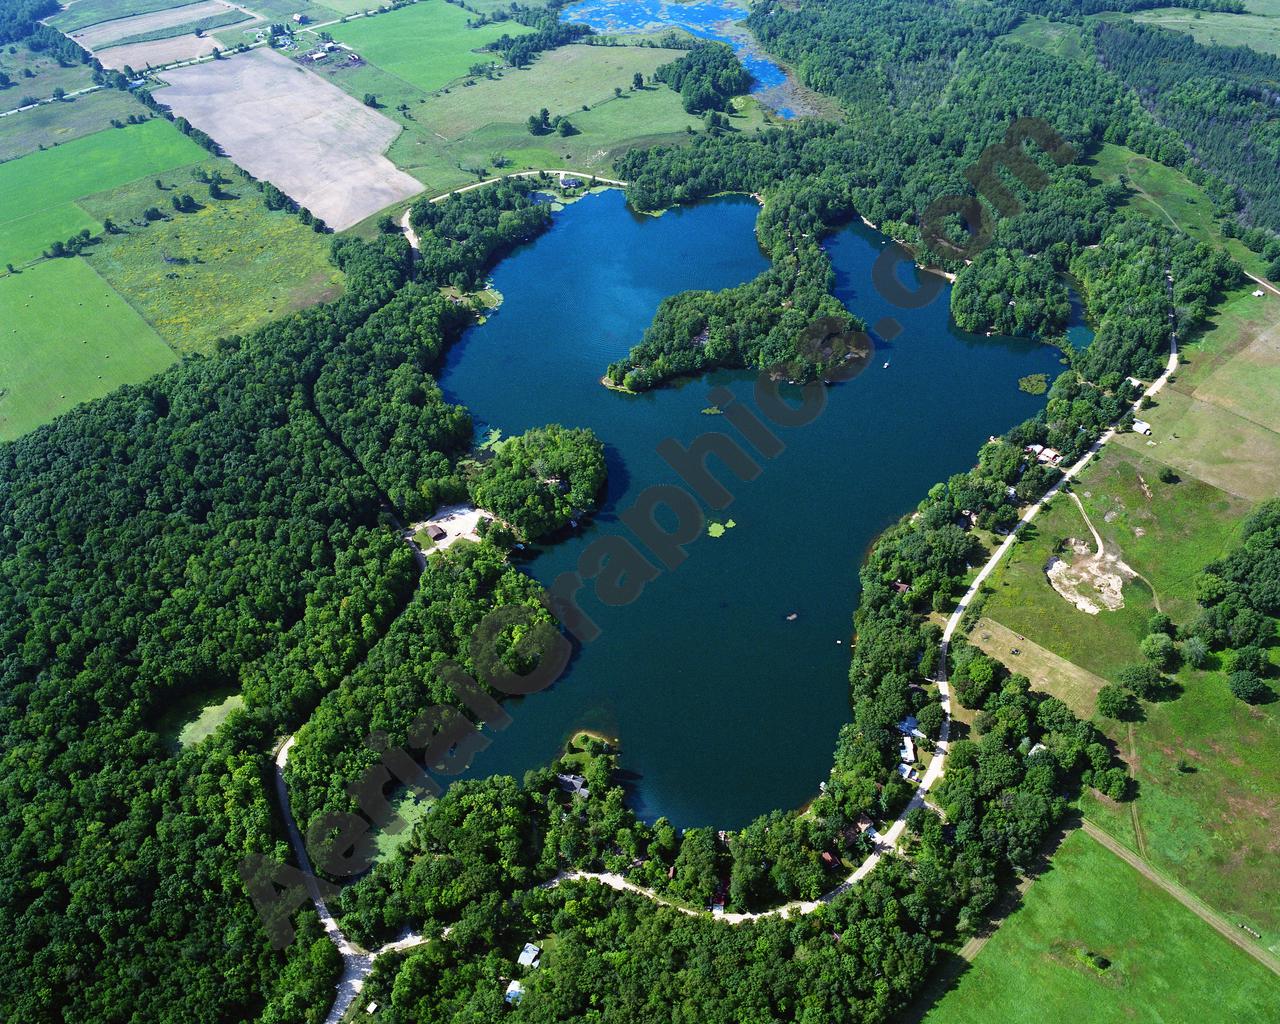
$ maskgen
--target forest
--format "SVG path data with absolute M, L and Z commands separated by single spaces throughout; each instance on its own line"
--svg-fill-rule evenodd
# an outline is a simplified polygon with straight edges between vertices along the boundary
M 681 58 L 657 68 L 653 77 L 680 94 L 685 111 L 692 113 L 702 113 L 709 110 L 725 110 L 731 97 L 746 93 L 752 80 L 732 50 L 724 43 L 709 43 L 696 46 Z
M 891 819 L 911 795 L 896 773 L 899 720 L 913 712 L 928 743 L 942 724 L 931 679 L 942 655 L 930 612 L 950 610 L 980 547 L 958 514 L 1000 531 L 1059 478 L 1024 455 L 1028 443 L 1050 444 L 1073 461 L 1136 397 L 1124 377 L 1156 373 L 1168 353 L 1170 310 L 1181 332 L 1201 324 L 1241 271 L 1226 255 L 1120 209 L 1124 188 L 1095 188 L 1084 169 L 1027 149 L 1044 182 L 1007 181 L 1012 202 L 983 197 L 995 244 L 969 267 L 930 248 L 921 220 L 938 197 L 975 194 L 967 172 L 1018 116 L 1042 118 L 1081 153 L 1106 140 L 1180 167 L 1191 153 L 1245 193 L 1244 217 L 1265 225 L 1275 156 L 1252 133 L 1265 122 L 1255 92 L 1269 65 L 1126 27 L 1097 28 L 1104 68 L 998 42 L 1028 7 L 900 0 L 834 0 L 823 4 L 761 3 L 750 18 L 762 45 L 843 106 L 844 117 L 627 152 L 616 163 L 634 206 L 649 211 L 734 190 L 763 196 L 757 235 L 773 266 L 740 289 L 669 297 L 634 350 L 608 369 L 611 380 L 637 391 L 715 365 L 768 368 L 807 380 L 834 369 L 847 352 L 796 347 L 814 318 L 861 326 L 834 298 L 820 236 L 859 213 L 930 261 L 960 271 L 955 311 L 970 328 L 1052 335 L 1062 322 L 1061 270 L 1078 280 L 1097 337 L 1051 385 L 1044 411 L 981 448 L 974 467 L 939 483 L 877 541 L 863 565 L 849 681 L 853 721 L 841 731 L 826 788 L 806 816 L 779 810 L 730 835 L 640 820 L 628 806 L 608 748 L 513 779 L 453 783 L 395 853 L 345 889 L 337 907 L 352 935 L 370 944 L 411 926 L 453 926 L 447 938 L 379 961 L 368 987 L 390 1020 L 885 1021 L 918 991 L 942 945 L 973 934 L 1012 873 L 1027 867 L 1079 785 L 1129 799 L 1133 792 L 1091 725 L 962 643 L 950 649 L 957 699 L 979 713 L 972 734 L 954 745 L 938 800 L 947 813 L 913 812 L 903 853 L 801 922 L 769 918 L 735 929 L 589 884 L 535 888 L 570 866 L 623 871 L 681 905 L 759 909 L 830 888 L 831 862 L 855 863 L 867 849 L 860 818 Z M 513 181 L 411 208 L 421 259 L 396 232 L 333 241 L 346 292 L 70 413 L 0 449 L 0 725 L 3 740 L 0 1006 L 6 1019 L 71 1022 L 324 1019 L 338 971 L 337 953 L 306 910 L 287 949 L 273 950 L 235 866 L 248 853 L 291 860 L 271 791 L 271 755 L 280 736 L 298 733 L 287 776 L 300 823 L 356 806 L 349 787 L 375 759 L 370 733 L 398 743 L 427 704 L 458 706 L 444 666 L 476 667 L 470 629 L 491 609 L 518 605 L 540 626 L 550 622 L 531 580 L 505 560 L 503 537 L 434 557 L 420 572 L 398 525 L 469 492 L 531 539 L 592 508 L 604 479 L 603 449 L 590 435 L 552 427 L 509 440 L 493 457 L 470 467 L 471 417 L 442 397 L 431 369 L 471 312 L 439 291 L 477 287 L 495 260 L 551 223 L 534 181 Z M 1225 654 L 1240 699 L 1267 699 L 1256 643 L 1277 608 L 1277 509 L 1267 504 L 1245 526 L 1240 548 L 1207 568 L 1200 586 L 1202 612 L 1186 634 Z M 177 699 L 217 695 L 238 686 L 245 705 L 201 745 L 177 748 L 165 712 Z M 496 979 L 517 977 L 521 944 L 554 935 L 557 951 L 509 1010 Z M 50 6 L 4 0 L 0 34 L 21 39 Z M 502 51 L 513 64 L 564 38 L 542 22 Z M 564 793 L 556 768 L 583 772 L 591 797 Z M 1195 113 L 1219 89 L 1229 116 L 1210 126 Z M 515 630 L 500 654 L 516 657 Z

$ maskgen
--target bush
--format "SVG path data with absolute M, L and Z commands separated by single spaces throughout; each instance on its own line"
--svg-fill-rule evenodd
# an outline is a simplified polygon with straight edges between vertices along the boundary
M 1228 684 L 1232 694 L 1241 700 L 1249 704 L 1258 704 L 1267 699 L 1271 693 L 1269 688 L 1255 673 L 1245 670 L 1241 670 L 1230 673 Z
M 1166 633 L 1151 633 L 1142 640 L 1139 646 L 1140 651 L 1145 658 L 1154 666 L 1161 669 L 1169 669 L 1174 665 L 1177 655 L 1177 649 L 1171 637 Z

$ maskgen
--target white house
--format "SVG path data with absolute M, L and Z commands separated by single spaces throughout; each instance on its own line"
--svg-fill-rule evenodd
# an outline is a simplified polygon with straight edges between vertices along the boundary
M 1147 422 L 1140 419 L 1135 419 L 1133 423 L 1133 431 L 1143 435 L 1152 435 L 1152 426 Z
M 910 735 L 902 736 L 902 745 L 900 754 L 902 762 L 906 764 L 913 764 L 916 759 L 915 745 Z
M 1252 293 L 1252 297 L 1263 297 L 1264 293 L 1262 289 L 1255 289 Z
M 518 1004 L 522 999 L 524 991 L 523 986 L 519 980 L 512 980 L 508 985 L 505 991 L 504 998 L 504 1002 L 510 1005 Z

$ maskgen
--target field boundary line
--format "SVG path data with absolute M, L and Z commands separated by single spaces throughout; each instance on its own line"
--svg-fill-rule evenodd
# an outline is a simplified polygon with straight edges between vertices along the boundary
M 1225 938 L 1252 956 L 1275 974 L 1280 975 L 1280 959 L 1247 939 L 1240 928 L 1236 927 L 1193 894 L 1155 868 L 1147 861 L 1126 847 L 1090 819 L 1082 818 L 1082 830 L 1105 848 L 1135 869 L 1142 876 L 1163 890 Z

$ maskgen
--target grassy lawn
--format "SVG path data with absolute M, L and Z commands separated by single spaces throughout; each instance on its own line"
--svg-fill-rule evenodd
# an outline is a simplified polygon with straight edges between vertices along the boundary
M 1280 891 L 1280 705 L 1248 706 L 1230 695 L 1223 672 L 1184 669 L 1177 675 L 1184 692 L 1175 701 L 1144 705 L 1145 720 L 1134 724 L 1132 753 L 1124 724 L 1099 721 L 1131 764 L 1141 792 L 1134 805 L 1117 805 L 1089 791 L 1081 800 L 1083 813 L 1233 922 L 1244 922 L 1263 935 L 1262 944 L 1280 953 L 1280 903 L 1266 896 Z M 1132 813 L 1136 808 L 1142 839 L 1133 832 Z M 1179 770 L 1180 760 L 1191 770 Z
M 527 33 L 532 30 L 511 22 L 487 25 L 477 29 L 468 28 L 469 12 L 440 0 L 420 0 L 416 4 L 392 12 L 333 26 L 328 29 L 335 39 L 353 47 L 366 59 L 386 71 L 423 90 L 436 89 L 466 74 L 471 65 L 501 60 L 496 54 L 474 52 L 505 34 L 514 35 Z
M 1046 692 L 1064 702 L 1081 717 L 1087 719 L 1093 716 L 1096 696 L 1106 680 L 1062 658 L 994 620 L 982 617 L 969 636 L 969 641 L 1013 670 L 1028 677 L 1034 690 Z M 1017 655 L 1012 654 L 1013 649 L 1019 651 Z
M 180 7 L 198 0 L 75 0 L 77 1 L 48 20 L 52 26 L 65 33 L 70 33 L 101 22 Z
M 169 365 L 175 356 L 153 329 L 81 259 L 48 260 L 19 274 L 0 278 L 0 419 L 0 440 L 10 440 L 84 401 L 103 396 L 121 384 L 140 381 Z
M 203 707 L 199 713 L 182 727 L 178 734 L 178 745 L 183 748 L 193 746 L 214 733 L 227 719 L 233 711 L 244 706 L 243 696 L 237 693 L 217 702 L 211 703 Z
M 1212 201 L 1181 172 L 1160 164 L 1121 146 L 1104 144 L 1099 151 L 1084 162 L 1103 183 L 1115 181 L 1123 174 L 1133 192 L 1128 205 L 1161 222 L 1168 223 L 1199 241 L 1206 241 L 1226 249 L 1250 272 L 1262 276 L 1267 263 L 1237 240 L 1223 237 L 1214 218 Z
M 1245 46 L 1264 53 L 1280 56 L 1280 19 L 1273 14 L 1252 13 L 1240 14 L 1199 11 L 1173 7 L 1137 12 L 1131 17 L 1135 22 L 1188 33 L 1201 45 Z
M 1128 1020 L 1183 1024 L 1199 1021 L 1280 1021 L 1275 976 L 1083 832 L 1070 834 L 1053 857 L 1053 868 L 1031 886 L 1025 898 L 956 983 L 925 1018 L 926 1024 L 1040 1024 L 1047 1021 L 1070 1021 L 1076 1024 L 1112 1024 Z M 1110 964 L 1102 971 L 1088 961 L 1088 953 L 1103 956 Z
M 208 352 L 218 338 L 247 332 L 287 312 L 334 296 L 341 288 L 342 275 L 328 260 L 329 241 L 286 212 L 266 210 L 260 192 L 238 177 L 232 177 L 229 161 L 209 161 L 160 175 L 166 190 L 158 191 L 150 177 L 79 202 L 98 221 L 109 216 L 124 232 L 107 236 L 84 257 L 177 351 Z M 198 168 L 216 169 L 233 182 L 221 188 L 234 199 L 210 200 L 208 187 L 193 177 Z M 194 196 L 202 209 L 185 214 L 172 211 L 170 196 L 184 192 Z M 165 211 L 169 219 L 146 223 L 141 212 L 153 204 Z
M 132 115 L 152 116 L 150 112 L 130 94 L 114 89 L 102 89 L 91 93 L 54 103 L 47 103 L 0 119 L 0 162 L 11 161 L 44 148 L 49 149 L 110 128 L 113 120 L 126 121 Z
M 73 201 L 87 194 L 189 164 L 207 154 L 163 119 L 153 119 L 144 124 L 106 130 L 67 143 L 54 149 L 36 152 L 0 165 L 0 192 L 7 199 L 0 220 L 0 263 L 23 264 L 36 257 L 54 240 L 64 240 L 84 228 L 97 232 L 101 225 L 75 206 Z

